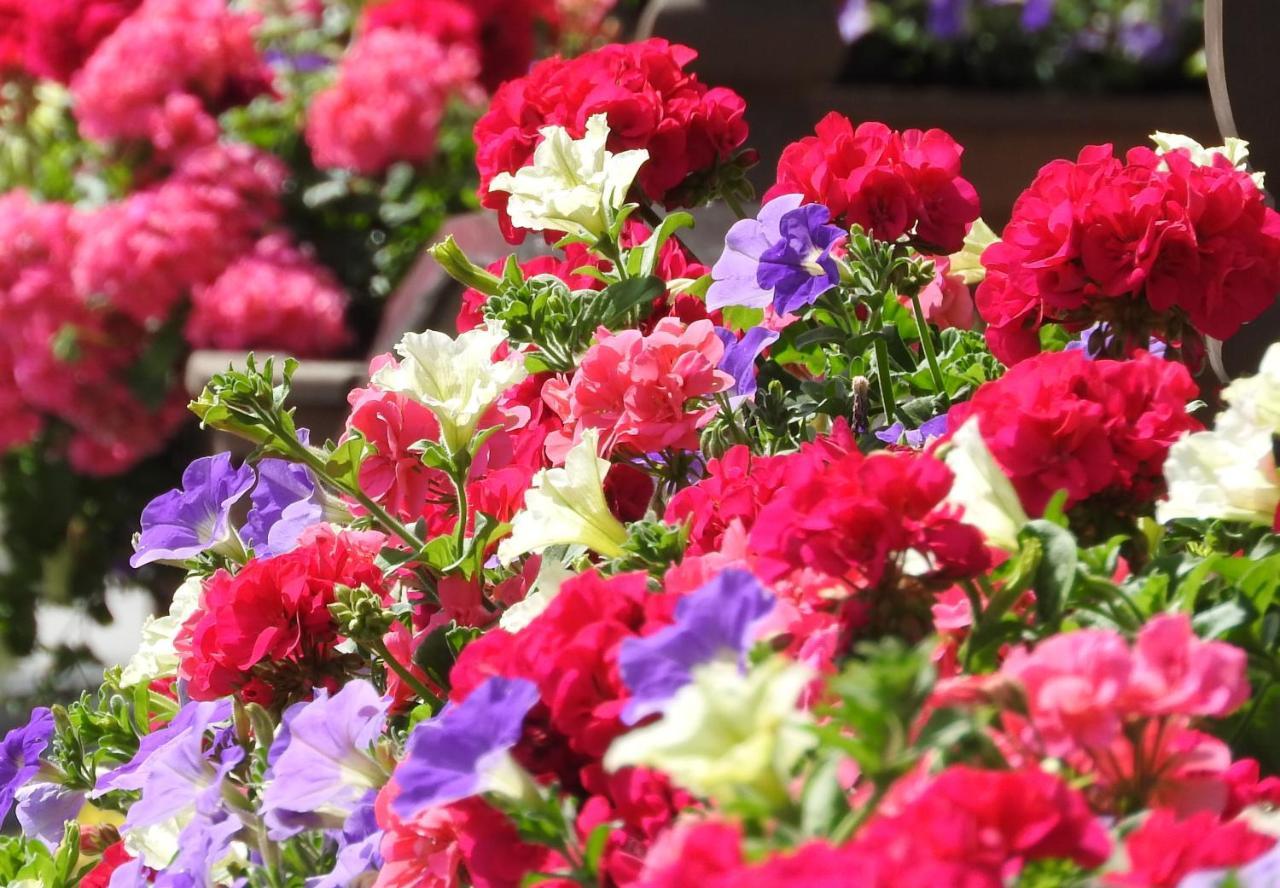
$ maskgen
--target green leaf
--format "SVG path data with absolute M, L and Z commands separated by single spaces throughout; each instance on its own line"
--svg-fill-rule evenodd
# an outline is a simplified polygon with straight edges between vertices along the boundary
M 600 872 L 600 863 L 609 838 L 619 824 L 612 822 L 603 822 L 593 828 L 585 843 L 583 851 L 585 868 L 592 874 L 597 876 Z
M 807 837 L 820 837 L 829 835 L 835 826 L 850 810 L 848 796 L 842 788 L 839 778 L 839 771 L 843 761 L 842 755 L 828 755 L 810 774 L 803 789 L 800 802 L 801 810 L 801 833 Z
M 686 212 L 676 212 L 666 217 L 640 248 L 641 257 L 636 273 L 646 276 L 654 274 L 662 246 L 680 229 L 694 227 L 694 219 L 692 215 Z
M 657 277 L 647 276 L 626 279 L 610 286 L 603 291 L 602 295 L 605 312 L 603 320 L 604 325 L 611 327 L 625 317 L 632 309 L 651 302 L 665 293 L 665 283 Z
M 349 489 L 359 490 L 359 475 L 362 462 L 374 449 L 361 434 L 353 430 L 346 439 L 333 447 L 326 460 L 325 473 L 335 481 Z
M 1217 605 L 1195 615 L 1191 621 L 1197 635 L 1210 639 L 1220 638 L 1235 629 L 1252 621 L 1253 613 L 1238 600 L 1232 599 Z
M 1043 626 L 1056 628 L 1060 624 L 1066 603 L 1070 600 L 1078 572 L 1079 558 L 1076 540 L 1070 532 L 1055 524 L 1045 520 L 1036 520 L 1029 523 L 1021 532 L 1020 536 L 1032 537 L 1038 540 L 1042 549 L 1042 555 L 1033 581 L 1036 594 L 1036 607 L 1038 619 Z
M 760 325 L 763 321 L 763 309 L 738 306 L 728 306 L 722 310 L 722 315 L 725 325 L 736 332 L 742 332 Z

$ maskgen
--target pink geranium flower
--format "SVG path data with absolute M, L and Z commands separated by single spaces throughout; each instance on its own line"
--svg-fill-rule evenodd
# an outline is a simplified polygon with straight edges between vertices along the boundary
M 717 408 L 708 399 L 733 385 L 732 377 L 716 368 L 725 350 L 710 320 L 699 320 L 687 326 L 673 317 L 660 320 L 648 336 L 634 329 L 613 333 L 601 328 L 571 381 L 551 380 L 544 388 L 543 397 L 565 424 L 565 430 L 547 436 L 547 453 L 556 464 L 587 428 L 599 429 L 606 448 L 645 455 L 670 449 L 692 450 L 698 447 L 698 432 L 713 416 Z

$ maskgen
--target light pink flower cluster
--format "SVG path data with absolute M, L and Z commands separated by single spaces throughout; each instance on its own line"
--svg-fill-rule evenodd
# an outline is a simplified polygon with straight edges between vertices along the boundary
M 1002 666 L 1001 675 L 1015 681 L 1026 692 L 1027 718 L 1006 713 L 1005 722 L 1012 744 L 1038 757 L 1046 755 L 1066 760 L 1077 771 L 1094 776 L 1096 793 L 1110 796 L 1109 805 L 1121 810 L 1155 801 L 1186 811 L 1207 809 L 1222 812 L 1234 792 L 1230 749 L 1220 741 L 1190 728 L 1192 718 L 1220 718 L 1231 714 L 1249 698 L 1245 653 L 1232 645 L 1197 639 L 1187 615 L 1163 615 L 1154 618 L 1141 629 L 1132 649 L 1120 635 L 1106 630 L 1083 630 L 1051 637 L 1032 650 L 1015 649 Z
M 614 334 L 601 327 L 597 343 L 588 350 L 571 380 L 553 379 L 544 386 L 543 397 L 566 426 L 547 437 L 547 453 L 557 464 L 585 429 L 600 429 L 605 448 L 642 455 L 671 449 L 690 450 L 698 448 L 698 431 L 711 419 L 717 408 L 707 400 L 732 386 L 732 377 L 717 368 L 725 349 L 710 320 L 699 320 L 687 326 L 674 317 L 660 319 L 648 336 L 631 328 Z
M 253 252 L 235 261 L 211 284 L 196 288 L 192 294 L 193 308 L 186 325 L 186 338 L 193 347 L 226 348 L 276 348 L 302 358 L 333 353 L 348 344 L 349 336 L 345 322 L 347 295 L 331 272 L 281 234 L 273 234 L 259 241 Z
M 398 161 L 420 163 L 434 156 L 438 131 L 450 98 L 455 95 L 478 99 L 479 62 L 471 49 L 462 45 L 443 46 L 431 36 L 410 31 L 383 29 L 362 34 L 342 61 L 335 84 L 315 97 L 308 111 L 305 136 L 319 168 L 340 168 L 374 176 Z
M 278 193 L 286 173 L 277 159 L 243 145 L 214 145 L 193 152 L 166 181 L 82 217 L 73 273 L 76 288 L 89 302 L 106 302 L 142 325 L 163 321 L 195 285 L 211 282 L 237 257 L 250 251 L 263 227 L 279 215 Z
M 254 17 L 232 11 L 225 0 L 148 0 L 100 45 L 72 81 L 76 115 L 84 134 L 94 139 L 136 139 L 149 141 L 163 152 L 175 153 L 216 139 L 218 128 L 214 115 L 227 106 L 237 104 L 267 89 L 270 73 L 258 52 L 253 37 Z

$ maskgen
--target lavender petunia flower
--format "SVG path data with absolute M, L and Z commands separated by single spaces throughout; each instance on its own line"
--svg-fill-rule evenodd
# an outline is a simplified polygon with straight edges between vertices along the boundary
M 40 759 L 54 732 L 54 720 L 51 710 L 46 707 L 39 707 L 33 710 L 27 724 L 9 731 L 0 745 L 0 821 L 5 817 L 13 804 L 15 793 L 29 782 L 39 771 Z
M 27 784 L 15 793 L 17 818 L 25 836 L 38 839 L 52 849 L 62 842 L 66 823 L 76 818 L 85 804 L 85 793 L 51 782 L 40 781 Z
M 202 733 L 205 726 L 227 721 L 232 715 L 232 703 L 228 700 L 205 702 L 190 702 L 183 706 L 168 724 L 141 738 L 138 750 L 129 762 L 102 775 L 98 779 L 91 797 L 97 797 L 107 792 L 118 789 L 139 789 L 144 779 L 137 773 L 147 766 L 153 755 L 191 729 L 193 725 L 200 725 Z
M 392 776 L 401 791 L 392 803 L 393 810 L 402 817 L 410 819 L 426 808 L 447 804 L 485 792 L 509 788 L 498 783 L 516 767 L 508 751 L 519 741 L 524 719 L 539 697 L 536 686 L 527 680 L 493 677 L 479 686 L 460 704 L 447 706 L 439 715 L 418 725 L 409 737 L 405 759 Z
M 779 333 L 763 327 L 754 327 L 748 330 L 740 340 L 729 329 L 717 327 L 715 331 L 726 347 L 718 367 L 734 378 L 734 386 L 730 396 L 730 404 L 736 404 L 752 396 L 757 390 L 755 363 L 760 354 L 780 337 Z
M 903 442 L 909 447 L 920 451 L 932 440 L 946 435 L 949 427 L 947 414 L 943 414 L 925 421 L 916 430 L 907 430 L 901 422 L 896 422 L 892 425 L 875 433 L 875 437 L 887 444 L 896 444 Z
M 188 702 L 169 725 L 143 739 L 138 753 L 128 764 L 99 778 L 94 794 L 120 789 L 141 791 L 141 798 L 131 806 L 121 831 L 128 843 L 130 836 L 170 822 L 185 824 L 175 846 L 162 850 L 152 847 L 143 847 L 144 862 L 152 868 L 185 875 L 202 866 L 207 870 L 208 859 L 193 862 L 191 849 L 213 840 L 200 831 L 212 829 L 214 839 L 225 831 L 239 830 L 238 819 L 226 826 L 221 805 L 222 780 L 242 759 L 245 751 L 233 741 L 232 732 L 222 731 L 211 744 L 206 742 L 207 729 L 230 716 L 230 702 L 225 700 L 213 702 Z
M 331 59 L 322 54 L 312 52 L 290 53 L 280 49 L 270 49 L 263 53 L 263 60 L 273 67 L 286 68 L 298 73 L 314 73 L 332 67 L 333 63 Z
M 245 542 L 253 547 L 256 556 L 270 557 L 288 552 L 297 547 L 301 532 L 323 520 L 324 512 L 319 490 L 310 472 L 305 466 L 279 459 L 263 459 L 257 466 L 258 482 L 251 495 L 252 506 L 242 530 Z
M 793 312 L 812 303 L 839 283 L 840 273 L 830 250 L 846 235 L 842 229 L 830 223 L 830 210 L 819 204 L 801 205 L 802 195 L 781 195 L 762 207 L 756 219 L 741 220 L 732 227 L 726 237 L 726 249 L 712 270 L 713 283 L 707 293 L 707 304 L 710 309 L 738 306 L 764 308 L 771 304 L 780 313 Z
M 154 883 L 155 888 L 217 888 L 226 882 L 221 879 L 214 879 L 214 871 L 233 854 L 233 842 L 244 827 L 237 817 L 221 808 L 219 787 L 215 787 L 200 794 L 195 816 L 186 824 L 179 836 L 179 852 L 170 864 L 159 874 Z
M 622 714 L 622 722 L 631 725 L 662 709 L 675 694 L 692 680 L 691 669 L 727 654 L 732 655 L 743 669 L 755 628 L 774 608 L 775 600 L 751 573 L 738 569 L 728 569 L 679 602 L 676 607 L 674 624 L 647 637 L 625 639 L 619 654 L 619 666 L 623 680 L 632 695 Z
M 107 888 L 149 888 L 152 884 L 143 860 L 138 857 L 134 857 L 114 870 Z
M 845 43 L 853 44 L 871 31 L 874 25 L 868 0 L 844 0 L 838 13 L 838 30 Z
M 134 568 L 157 561 L 183 561 L 230 539 L 232 532 L 229 519 L 232 506 L 247 493 L 254 483 L 254 473 L 248 465 L 232 468 L 230 453 L 194 460 L 183 473 L 182 487 L 157 496 L 144 509 L 141 520 L 142 531 L 134 540 L 135 553 L 129 561 Z
M 262 808 L 270 839 L 280 841 L 307 829 L 341 826 L 370 794 L 385 783 L 388 775 L 368 752 L 384 727 L 390 703 L 368 681 L 351 681 L 332 697 L 321 691 L 313 701 L 294 705 L 284 714 L 284 726 L 269 750 L 269 768 Z

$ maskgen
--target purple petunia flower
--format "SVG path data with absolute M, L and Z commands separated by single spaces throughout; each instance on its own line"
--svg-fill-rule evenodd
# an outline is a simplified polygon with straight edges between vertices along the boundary
M 323 520 L 324 512 L 319 490 L 310 472 L 305 466 L 279 459 L 264 459 L 257 464 L 258 482 L 251 495 L 252 506 L 242 529 L 243 540 L 253 547 L 255 556 L 272 557 L 295 549 L 302 532 Z
M 1102 349 L 1111 345 L 1115 341 L 1115 336 L 1105 322 L 1100 321 L 1082 330 L 1077 339 L 1072 341 L 1065 346 L 1064 351 L 1083 351 L 1089 360 L 1097 360 L 1102 354 Z M 1165 357 L 1167 350 L 1167 344 L 1159 339 L 1153 337 L 1149 339 L 1147 350 L 1153 357 Z
M 382 731 L 390 704 L 368 681 L 351 681 L 331 697 L 321 690 L 313 701 L 293 705 L 285 713 L 282 727 L 269 752 L 269 767 L 262 808 L 270 839 L 281 841 L 307 829 L 340 827 L 369 795 L 387 781 L 387 774 L 368 752 Z
M 1024 10 L 1021 19 L 1021 25 L 1024 30 L 1030 32 L 1037 32 L 1048 26 L 1051 22 L 1054 8 L 1055 0 L 1025 0 Z
M 536 686 L 527 680 L 493 677 L 478 686 L 460 705 L 449 704 L 439 715 L 418 725 L 409 737 L 405 758 L 392 777 L 401 791 L 391 804 L 396 814 L 408 819 L 427 808 L 446 804 L 496 789 L 498 781 L 516 767 L 508 752 L 520 739 L 524 718 L 539 698 Z
M 778 340 L 780 333 L 758 326 L 748 330 L 740 340 L 729 329 L 718 327 L 714 330 L 726 347 L 718 368 L 732 376 L 735 382 L 730 397 L 730 403 L 735 404 L 752 396 L 757 390 L 755 361 L 765 349 Z
M 762 308 L 772 304 L 779 313 L 793 312 L 812 303 L 839 283 L 841 273 L 831 251 L 847 234 L 839 227 L 830 223 L 830 210 L 819 204 L 801 205 L 802 195 L 781 195 L 762 207 L 756 219 L 741 220 L 732 227 L 726 237 L 726 249 L 712 270 L 713 283 L 707 292 L 708 309 L 738 306 Z
M 343 826 L 339 839 L 339 848 L 334 869 L 327 875 L 308 881 L 307 888 L 341 888 L 358 883 L 359 877 L 367 873 L 379 870 L 384 865 L 380 849 L 383 832 L 378 828 L 371 793 L 369 802 L 354 811 Z
M 0 745 L 0 821 L 6 816 L 13 803 L 15 793 L 29 782 L 38 773 L 41 763 L 40 759 L 54 732 L 55 726 L 51 710 L 46 707 L 39 707 L 33 710 L 27 724 L 9 731 Z
M 951 40 L 962 34 L 965 28 L 965 21 L 969 6 L 969 0 L 929 0 L 927 26 L 931 34 L 941 40 Z
M 875 437 L 886 444 L 897 444 L 901 442 L 914 449 L 921 450 L 932 440 L 946 435 L 949 428 L 948 418 L 946 413 L 927 420 L 914 430 L 907 430 L 901 422 L 897 422 L 875 433 Z
M 248 465 L 232 468 L 230 453 L 221 453 L 193 461 L 183 473 L 182 487 L 157 496 L 144 509 L 141 520 L 141 532 L 134 540 L 135 553 L 129 561 L 134 568 L 157 561 L 184 561 L 231 539 L 230 513 L 233 505 L 247 493 L 254 483 L 254 473 Z
M 675 608 L 675 624 L 646 637 L 625 639 L 619 651 L 619 667 L 623 681 L 632 695 L 622 713 L 622 722 L 631 725 L 660 710 L 679 690 L 690 682 L 692 669 L 727 654 L 735 657 L 741 667 L 745 668 L 745 656 L 751 645 L 755 628 L 774 609 L 775 599 L 750 572 L 729 568 L 679 602 Z

